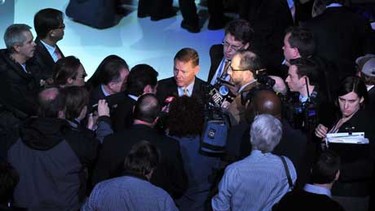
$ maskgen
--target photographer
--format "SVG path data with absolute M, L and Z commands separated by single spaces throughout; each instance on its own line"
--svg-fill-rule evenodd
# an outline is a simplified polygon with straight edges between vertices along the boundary
M 291 92 L 288 97 L 286 104 L 285 114 L 294 128 L 303 129 L 309 136 L 312 130 L 316 127 L 318 121 L 323 122 L 327 122 L 334 118 L 334 112 L 333 105 L 328 102 L 325 91 L 320 90 L 318 85 L 319 73 L 318 65 L 313 60 L 304 58 L 299 58 L 290 61 L 287 79 L 285 80 Z M 324 110 L 320 109 L 324 107 Z

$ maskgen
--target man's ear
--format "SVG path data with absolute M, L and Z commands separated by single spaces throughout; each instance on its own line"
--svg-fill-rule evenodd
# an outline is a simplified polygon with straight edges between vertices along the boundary
M 200 67 L 198 64 L 195 68 L 194 66 L 194 71 L 195 75 L 197 75 L 200 69 Z
M 74 81 L 74 79 L 70 78 L 67 79 L 67 84 L 72 84 Z
M 364 101 L 364 97 L 362 97 L 361 96 L 360 103 L 363 103 Z

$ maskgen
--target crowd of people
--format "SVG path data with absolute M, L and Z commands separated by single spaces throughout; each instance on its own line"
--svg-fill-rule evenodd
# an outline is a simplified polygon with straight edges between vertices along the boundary
M 239 18 L 224 24 L 225 16 L 216 17 L 212 15 L 209 26 L 213 29 L 224 27 L 223 43 L 212 46 L 209 52 L 211 64 L 207 80 L 196 77 L 200 69 L 198 51 L 189 47 L 181 48 L 172 59 L 173 71 L 170 78 L 158 80 L 158 71 L 148 64 L 138 64 L 130 68 L 124 57 L 109 55 L 103 59 L 92 76 L 86 81 L 87 74 L 77 55 L 65 56 L 58 42 L 63 39 L 65 26 L 62 12 L 52 8 L 41 9 L 34 15 L 35 40 L 28 24 L 11 24 L 4 34 L 5 49 L 0 50 L 0 190 L 0 210 L 229 210 L 373 210 L 375 206 L 375 125 L 370 123 L 375 115 L 375 35 L 368 20 L 352 11 L 339 0 L 324 0 L 324 8 L 316 17 L 305 18 L 299 12 L 300 4 L 293 1 L 273 0 L 264 5 L 253 1 L 243 1 Z M 155 1 L 164 6 L 165 13 L 158 14 L 143 1 L 139 1 L 138 17 L 150 16 L 155 20 L 175 14 L 169 1 Z M 335 133 L 350 137 L 360 131 L 367 142 L 332 142 L 326 137 Z M 188 14 L 196 16 L 196 11 L 183 11 L 182 27 L 193 32 L 199 31 L 195 18 L 188 19 Z M 226 127 L 211 127 L 214 121 Z M 180 6 L 194 2 L 180 0 Z M 208 0 L 208 6 L 213 7 L 212 1 Z M 278 15 L 269 15 L 272 10 Z

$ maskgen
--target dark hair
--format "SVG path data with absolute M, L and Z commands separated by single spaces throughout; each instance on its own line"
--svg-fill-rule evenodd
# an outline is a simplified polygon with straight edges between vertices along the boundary
M 154 68 L 149 65 L 145 64 L 138 64 L 132 68 L 128 76 L 127 85 L 127 91 L 131 94 L 138 96 L 142 95 L 145 87 L 149 85 L 154 88 L 157 84 L 157 79 L 158 73 Z
M 70 87 L 65 87 L 60 90 L 64 94 L 65 98 L 65 109 L 66 107 L 65 114 L 65 118 L 68 120 L 73 120 L 79 116 L 83 108 L 88 105 L 89 100 L 89 96 L 88 92 L 85 87 L 73 86 L 68 86 Z
M 251 43 L 254 35 L 254 31 L 248 21 L 243 19 L 236 19 L 238 20 L 234 20 L 227 24 L 227 25 L 225 28 L 225 35 L 230 34 L 233 36 L 234 36 L 235 40 L 238 41 L 242 42 L 242 44 Z
M 129 153 L 126 157 L 124 163 L 124 168 L 126 172 L 135 174 L 145 176 L 151 173 L 152 171 L 156 169 L 159 164 L 160 160 L 160 154 L 156 146 L 155 146 L 151 143 L 149 141 L 143 140 L 133 145 Z
M 319 156 L 318 159 L 313 166 L 311 170 L 311 182 L 313 183 L 322 184 L 326 184 L 330 183 L 334 181 L 337 173 L 340 169 L 340 165 L 341 163 L 339 155 L 338 155 L 334 152 L 329 150 L 325 150 L 327 151 L 323 151 Z
M 61 93 L 59 89 L 55 87 L 50 87 L 52 88 L 47 88 L 41 91 L 38 95 L 38 116 L 40 117 L 44 117 L 57 118 L 60 111 L 63 111 L 65 107 L 65 98 L 64 94 Z
M 19 176 L 17 172 L 13 167 L 11 164 L 6 161 L 1 159 L 0 162 L 0 204 L 6 205 L 12 198 L 13 196 L 14 190 L 19 181 Z
M 144 121 L 149 123 L 153 123 L 159 115 L 161 108 L 160 104 L 158 100 L 154 94 L 149 93 L 141 96 L 140 96 L 135 105 L 134 110 L 134 119 L 136 119 Z
M 366 86 L 364 82 L 360 77 L 356 76 L 348 76 L 342 80 L 338 89 L 337 90 L 337 97 L 339 97 L 347 94 L 351 92 L 353 92 L 357 94 L 359 98 L 364 98 L 364 104 L 367 104 L 369 100 L 368 93 Z
M 184 48 L 180 50 L 175 54 L 174 61 L 179 60 L 177 61 L 181 61 L 187 63 L 191 61 L 193 67 L 199 65 L 199 57 L 198 53 L 195 49 L 189 48 Z
M 293 59 L 290 61 L 290 65 L 294 65 L 297 67 L 296 72 L 298 76 L 298 78 L 300 78 L 304 76 L 308 77 L 310 85 L 318 85 L 319 75 L 319 67 L 316 62 L 315 63 L 312 59 L 304 58 L 296 58 L 298 59 Z
M 314 38 L 312 33 L 309 29 L 300 27 L 291 27 L 287 29 L 286 34 L 290 33 L 290 36 L 288 40 L 289 43 L 292 48 L 297 48 L 301 57 L 306 58 L 310 57 L 311 56 L 315 53 L 315 43 Z
M 241 70 L 250 70 L 254 75 L 255 78 L 256 76 L 258 71 L 261 71 L 264 67 L 262 64 L 262 63 L 259 56 L 253 52 L 248 50 L 243 49 L 239 49 L 235 54 L 240 56 L 240 60 L 239 67 Z
M 34 19 L 34 26 L 36 33 L 39 38 L 45 38 L 51 30 L 59 28 L 63 23 L 63 14 L 61 11 L 51 8 L 47 8 L 39 11 L 35 14 Z
M 73 56 L 69 56 L 62 58 L 57 61 L 54 67 L 54 81 L 55 85 L 59 86 L 64 85 L 66 84 L 68 79 L 70 78 L 75 79 L 77 76 L 78 72 L 78 68 L 82 65 L 79 59 Z
M 189 136 L 200 135 L 203 129 L 204 121 L 204 107 L 202 103 L 198 99 L 194 97 L 181 96 L 173 100 L 169 107 L 169 111 L 167 119 L 167 126 L 169 130 L 169 134 L 180 137 Z
M 94 73 L 91 77 L 86 83 L 86 86 L 92 89 L 100 85 L 101 84 L 107 84 L 114 81 L 119 81 L 120 77 L 120 70 L 124 68 L 128 70 L 130 68 L 129 67 L 125 60 L 120 57 L 116 55 L 110 55 L 106 57 L 105 57 L 102 61 L 98 66 Z

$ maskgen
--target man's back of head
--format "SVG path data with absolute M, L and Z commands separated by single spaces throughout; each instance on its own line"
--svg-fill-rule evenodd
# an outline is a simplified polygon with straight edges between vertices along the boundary
M 139 120 L 146 123 L 147 124 L 155 124 L 161 110 L 161 108 L 160 104 L 158 100 L 154 94 L 143 94 L 137 101 L 134 108 L 134 119 L 135 121 L 139 121 Z
M 290 35 L 288 41 L 290 45 L 290 47 L 298 49 L 298 52 L 301 58 L 308 58 L 312 56 L 315 52 L 315 41 L 312 33 L 309 29 L 302 27 L 298 26 L 297 28 L 296 26 L 289 28 L 286 32 L 286 36 Z
M 318 159 L 313 166 L 311 170 L 311 183 L 314 184 L 331 184 L 338 179 L 340 170 L 340 163 L 341 163 L 339 155 L 332 151 L 327 150 L 323 152 L 319 155 Z
M 154 68 L 149 65 L 145 64 L 138 64 L 132 68 L 128 76 L 127 83 L 127 88 L 128 93 L 133 95 L 138 96 L 142 95 L 143 93 L 154 92 L 157 84 L 157 79 L 158 73 Z M 147 87 L 149 87 L 150 91 L 146 91 Z
M 260 90 L 255 93 L 255 94 L 252 101 L 250 106 L 248 106 L 247 111 L 248 112 L 253 112 L 253 114 L 269 114 L 279 119 L 281 119 L 282 107 L 282 103 L 280 99 L 276 94 L 276 93 L 271 90 Z
M 251 126 L 250 133 L 250 140 L 253 150 L 258 150 L 263 153 L 267 153 L 272 152 L 277 145 L 280 141 L 282 136 L 282 126 L 280 121 L 276 118 L 271 115 L 267 114 L 261 114 L 256 116 Z
M 63 111 L 65 106 L 64 107 L 65 101 L 64 96 L 60 93 L 59 89 L 55 87 L 51 87 L 53 88 L 47 88 L 41 91 L 38 96 L 38 116 L 40 117 L 55 118 L 61 117 Z

